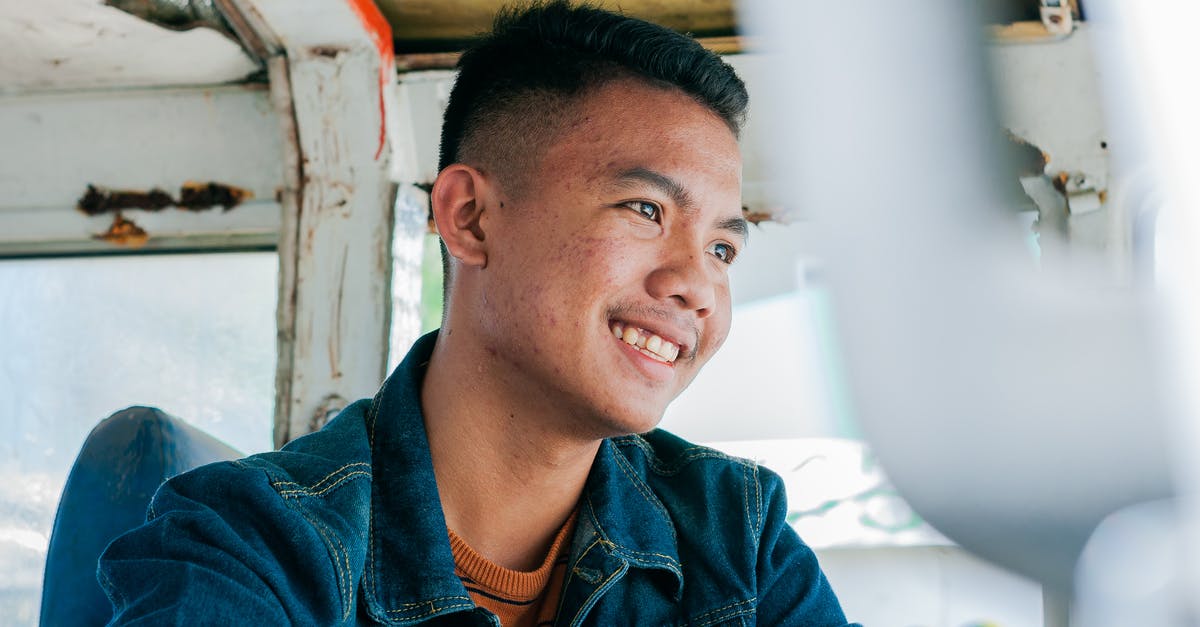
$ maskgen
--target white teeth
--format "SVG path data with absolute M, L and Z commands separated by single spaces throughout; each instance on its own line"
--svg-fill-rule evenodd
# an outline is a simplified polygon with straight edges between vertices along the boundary
M 625 326 L 621 323 L 614 322 L 611 327 L 611 331 L 616 338 L 638 349 L 644 354 L 664 363 L 671 363 L 678 357 L 680 350 L 679 346 L 659 336 L 631 326 Z
M 664 357 L 656 353 L 649 351 L 645 349 L 639 349 L 641 352 L 651 358 L 664 363 L 671 363 Z

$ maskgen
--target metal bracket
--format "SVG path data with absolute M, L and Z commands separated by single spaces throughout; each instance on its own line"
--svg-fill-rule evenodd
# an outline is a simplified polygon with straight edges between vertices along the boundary
M 1068 213 L 1073 216 L 1081 215 L 1095 212 L 1102 208 L 1104 200 L 1104 195 L 1102 191 L 1098 190 L 1095 182 L 1083 172 L 1076 172 L 1072 173 L 1060 172 L 1056 181 L 1066 199 Z
M 1074 29 L 1074 3 L 1069 0 L 1041 0 L 1040 14 L 1042 22 L 1050 33 L 1057 35 L 1069 35 Z

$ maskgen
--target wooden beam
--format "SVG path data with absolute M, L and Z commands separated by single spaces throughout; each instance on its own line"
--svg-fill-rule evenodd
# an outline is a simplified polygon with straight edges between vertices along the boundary
M 411 42 L 468 40 L 490 30 L 495 13 L 503 6 L 513 4 L 504 0 L 379 0 L 378 5 L 391 24 L 398 46 L 402 48 Z M 615 10 L 669 27 L 679 31 L 708 35 L 729 35 L 736 31 L 736 21 L 733 0 L 599 0 L 596 4 L 606 9 Z

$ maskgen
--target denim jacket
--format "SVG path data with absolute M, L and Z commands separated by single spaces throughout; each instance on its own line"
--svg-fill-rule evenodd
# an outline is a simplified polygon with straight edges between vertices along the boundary
M 202 467 L 165 482 L 150 502 L 148 522 L 113 541 L 100 559 L 98 577 L 115 608 L 111 624 L 368 625 L 499 625 L 492 614 L 474 605 L 456 574 L 434 476 L 419 399 L 421 380 L 435 341 L 434 333 L 421 338 L 374 398 L 353 403 L 320 431 L 297 439 L 278 451 Z M 752 463 L 690 444 L 661 430 L 603 441 L 583 490 L 556 625 L 765 625 L 844 626 L 846 619 L 812 552 L 787 524 L 783 484 L 776 475 Z

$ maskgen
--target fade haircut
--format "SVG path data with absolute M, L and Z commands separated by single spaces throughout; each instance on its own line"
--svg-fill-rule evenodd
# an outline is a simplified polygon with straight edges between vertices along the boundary
M 730 66 L 691 37 L 652 23 L 566 0 L 548 0 L 501 9 L 490 32 L 464 53 L 457 64 L 458 72 L 443 119 L 438 171 L 454 163 L 463 163 L 495 176 L 506 192 L 519 194 L 538 159 L 588 92 L 616 79 L 631 78 L 664 88 L 680 90 L 719 116 L 736 137 L 744 120 L 749 98 L 743 83 Z M 446 290 L 451 281 L 448 255 L 443 245 L 443 266 Z

